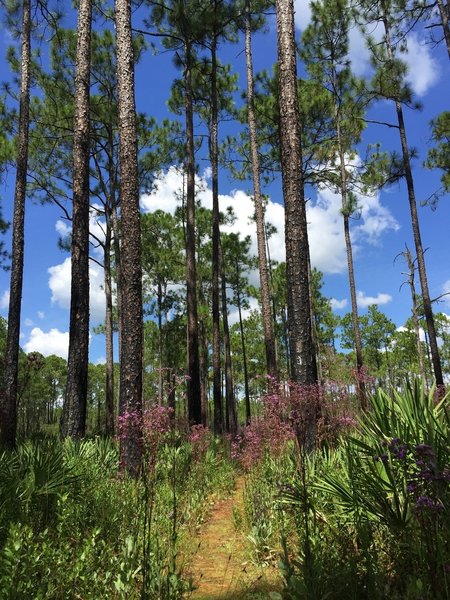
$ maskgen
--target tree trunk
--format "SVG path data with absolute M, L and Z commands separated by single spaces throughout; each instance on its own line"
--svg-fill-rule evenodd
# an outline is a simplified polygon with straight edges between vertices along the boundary
M 134 76 L 134 56 L 131 25 L 131 2 L 127 0 L 115 0 L 115 10 L 118 100 L 120 187 L 121 210 L 122 214 L 121 227 L 122 240 L 121 251 L 121 330 L 120 373 L 120 413 L 125 426 L 125 435 L 121 436 L 120 454 L 121 469 L 136 478 L 140 472 L 142 452 L 142 408 L 143 322 L 142 289 L 141 246 L 138 177 L 137 154 L 137 142 Z
M 247 362 L 246 347 L 244 330 L 242 317 L 241 302 L 241 298 L 239 288 L 236 293 L 237 293 L 237 303 L 239 320 L 239 324 L 241 340 L 242 355 L 244 376 L 245 407 L 246 411 L 246 426 L 250 425 L 251 421 L 251 410 L 249 388 L 248 373 Z
M 89 123 L 92 4 L 91 0 L 81 0 L 79 6 L 77 32 L 74 132 L 73 145 L 73 201 L 71 263 L 71 295 L 69 341 L 67 369 L 67 380 L 61 424 L 61 433 L 63 437 L 83 438 L 85 434 L 86 425 L 89 334 L 89 178 L 90 138 Z
M 220 252 L 221 288 L 222 311 L 223 329 L 223 343 L 225 358 L 225 394 L 227 422 L 227 432 L 235 436 L 237 432 L 237 411 L 233 383 L 231 353 L 231 345 L 228 320 L 228 313 L 226 289 L 226 281 L 223 254 L 224 253 Z
M 396 109 L 402 152 L 402 156 L 405 172 L 412 226 L 423 302 L 424 312 L 429 338 L 431 355 L 436 384 L 439 388 L 444 389 L 444 383 L 432 308 L 428 285 L 426 269 L 417 210 L 413 177 L 408 147 L 402 106 L 400 100 L 395 100 Z M 393 61 L 394 57 L 390 39 L 390 30 L 386 13 L 384 10 L 383 19 L 385 31 L 385 35 L 387 55 L 389 60 Z
M 365 386 L 363 375 L 363 358 L 356 292 L 354 269 L 353 255 L 350 230 L 350 213 L 348 204 L 347 173 L 345 167 L 345 157 L 342 139 L 339 112 L 337 105 L 337 99 L 335 96 L 335 122 L 340 164 L 340 181 L 343 219 L 344 223 L 344 234 L 345 242 L 352 312 L 352 320 L 357 372 L 357 388 L 360 407 L 363 411 L 367 410 L 367 402 Z M 333 70 L 334 82 L 333 88 L 337 90 L 336 74 Z
M 106 224 L 106 229 L 104 251 L 104 270 L 105 292 L 106 309 L 105 316 L 106 358 L 105 400 L 105 435 L 112 436 L 115 432 L 115 413 L 114 390 L 114 366 L 113 343 L 113 310 L 112 287 L 111 260 L 111 240 L 112 236 L 111 223 L 110 207 L 107 199 L 107 204 L 105 208 Z
M 285 230 L 286 252 L 288 322 L 289 326 L 291 375 L 294 382 L 306 384 L 317 383 L 317 369 L 312 335 L 308 267 L 309 252 L 302 166 L 301 137 L 301 127 L 299 113 L 297 87 L 293 0 L 276 0 L 277 16 L 278 68 L 281 164 L 285 213 Z
M 24 227 L 29 138 L 30 71 L 31 53 L 31 27 L 30 0 L 23 0 L 22 9 L 21 68 L 19 123 L 18 150 L 16 172 L 12 242 L 12 258 L 7 336 L 5 359 L 4 381 L 0 399 L 0 444 L 5 447 L 12 448 L 16 445 L 19 346 L 21 305 L 22 299 L 24 252 Z
M 186 175 L 187 179 L 186 190 L 186 249 L 187 279 L 186 283 L 187 291 L 187 327 L 188 349 L 188 418 L 191 425 L 200 424 L 202 418 L 201 409 L 199 351 L 196 276 L 195 233 L 195 164 L 193 118 L 192 69 L 192 50 L 190 44 L 186 43 L 185 52 L 186 62 L 184 74 L 185 90 L 186 136 Z
M 219 211 L 218 164 L 218 117 L 217 94 L 217 37 L 214 33 L 211 48 L 211 114 L 210 137 L 210 154 L 212 177 L 212 319 L 213 341 L 213 394 L 214 416 L 214 435 L 220 435 L 223 430 L 223 422 L 220 356 L 220 316 L 219 273 L 219 256 L 220 234 L 219 221 L 220 215 Z
M 426 385 L 426 380 L 420 336 L 420 327 L 417 306 L 417 299 L 415 287 L 415 268 L 411 253 L 408 247 L 406 249 L 406 256 L 409 272 L 409 276 L 408 280 L 410 288 L 412 300 L 412 318 L 415 332 L 418 361 L 419 376 L 423 384 Z
M 274 330 L 270 299 L 270 291 L 266 248 L 263 199 L 261 191 L 260 176 L 260 168 L 256 130 L 256 122 L 254 102 L 254 83 L 251 38 L 251 26 L 250 5 L 247 1 L 246 12 L 245 33 L 246 68 L 247 76 L 247 107 L 252 169 L 253 176 L 255 216 L 256 224 L 259 268 L 261 299 L 261 311 L 263 324 L 267 374 L 276 379 L 278 378 L 278 371 Z
M 163 386 L 163 342 L 162 319 L 162 313 L 163 309 L 162 304 L 162 295 L 163 297 L 162 289 L 162 285 L 160 281 L 158 281 L 157 288 L 157 308 L 158 330 L 158 365 L 159 369 L 158 378 L 158 389 L 159 403 L 163 404 L 164 397 Z

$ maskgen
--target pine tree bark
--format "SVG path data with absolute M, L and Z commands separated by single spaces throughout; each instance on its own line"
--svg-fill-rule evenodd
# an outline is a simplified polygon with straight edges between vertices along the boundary
M 214 415 L 214 435 L 221 435 L 223 428 L 222 390 L 221 381 L 220 338 L 220 305 L 219 282 L 219 258 L 220 235 L 219 220 L 220 216 L 219 209 L 219 196 L 218 179 L 219 175 L 218 162 L 218 103 L 217 80 L 217 37 L 214 32 L 211 47 L 211 120 L 210 143 L 210 152 L 212 180 L 212 306 L 213 352 L 213 393 Z
M 73 202 L 71 258 L 71 295 L 69 341 L 66 388 L 61 423 L 61 437 L 83 438 L 85 434 L 86 424 L 88 369 L 89 327 L 89 175 L 90 141 L 89 119 L 92 6 L 91 0 L 80 0 L 78 12 L 76 62 L 74 131 L 73 144 Z
M 131 25 L 131 0 L 116 0 L 115 7 L 117 71 L 118 93 L 119 147 L 121 218 L 121 317 L 120 382 L 119 408 L 121 417 L 126 423 L 126 435 L 121 435 L 120 454 L 121 469 L 133 477 L 137 477 L 140 471 L 142 454 L 142 404 L 143 324 L 142 291 L 141 244 L 137 155 L 137 139 L 134 76 L 134 56 Z
M 246 70 L 247 78 L 247 109 L 253 181 L 255 214 L 257 237 L 258 257 L 261 299 L 261 311 L 263 324 L 267 374 L 276 379 L 278 378 L 278 371 L 274 330 L 270 299 L 270 291 L 268 267 L 266 248 L 263 198 L 262 197 L 260 179 L 260 166 L 257 139 L 257 133 L 254 100 L 254 87 L 253 64 L 251 37 L 251 24 L 250 5 L 248 1 L 246 7 L 245 33 Z
M 301 127 L 298 104 L 293 0 L 277 0 L 276 5 L 277 16 L 278 70 L 281 161 L 285 218 L 288 326 L 289 327 L 291 376 L 294 382 L 305 384 L 317 383 L 317 369 L 313 342 L 309 290 L 308 261 L 309 252 L 302 166 L 301 137 Z
M 185 91 L 186 135 L 186 247 L 187 279 L 186 283 L 187 291 L 187 313 L 188 361 L 188 418 L 191 425 L 201 423 L 200 370 L 199 361 L 198 312 L 197 307 L 196 274 L 195 237 L 195 165 L 194 142 L 193 110 L 192 73 L 192 49 L 190 43 L 186 42 L 185 47 L 185 69 L 184 73 Z
M 23 278 L 24 254 L 24 228 L 29 139 L 30 72 L 31 54 L 31 23 L 30 0 L 23 0 L 22 7 L 21 64 L 18 149 L 16 171 L 12 241 L 12 257 L 6 350 L 5 355 L 4 380 L 0 400 L 0 445 L 11 449 L 16 445 L 19 344 Z

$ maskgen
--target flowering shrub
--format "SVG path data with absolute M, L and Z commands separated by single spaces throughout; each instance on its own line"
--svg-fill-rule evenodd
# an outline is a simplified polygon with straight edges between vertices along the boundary
M 212 438 L 210 430 L 206 427 L 200 424 L 191 426 L 190 430 L 190 434 L 188 439 L 192 446 L 193 459 L 197 462 L 202 459 L 205 455 L 210 445 Z

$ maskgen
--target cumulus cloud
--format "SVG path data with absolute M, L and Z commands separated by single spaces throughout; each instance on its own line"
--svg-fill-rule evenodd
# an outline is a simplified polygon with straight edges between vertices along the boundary
M 311 4 L 310 0 L 294 0 L 294 15 L 295 25 L 299 30 L 303 31 L 309 24 L 311 20 Z
M 41 319 L 41 320 L 45 318 L 45 315 L 44 311 L 37 311 L 37 316 L 38 314 L 39 319 Z
M 424 328 L 419 327 L 419 337 L 422 342 L 426 341 L 425 333 L 423 329 Z M 412 331 L 403 326 L 401 326 L 396 329 L 397 332 L 405 332 Z
M 436 84 L 439 78 L 439 70 L 438 61 L 433 56 L 429 45 L 414 32 L 411 32 L 407 39 L 408 52 L 401 56 L 408 66 L 408 73 L 406 79 L 414 92 L 420 97 L 424 96 L 434 84 Z
M 322 186 L 318 192 L 318 198 L 307 203 L 308 232 L 312 265 L 325 273 L 342 273 L 346 267 L 346 253 L 342 220 L 340 195 Z M 359 196 L 358 201 L 361 208 L 361 218 L 357 225 L 352 228 L 356 253 L 363 242 L 374 244 L 378 243 L 381 236 L 388 230 L 396 230 L 398 225 L 389 210 L 381 205 L 378 194 L 373 196 Z M 219 209 L 224 212 L 231 206 L 236 217 L 235 223 L 221 226 L 223 233 L 237 232 L 243 238 L 249 235 L 251 240 L 250 251 L 253 255 L 257 256 L 256 226 L 253 219 L 254 213 L 254 206 L 252 198 L 242 190 L 234 190 L 228 194 L 219 194 Z M 183 175 L 180 169 L 171 167 L 166 173 L 162 173 L 156 180 L 156 187 L 152 192 L 141 196 L 141 207 L 146 212 L 152 212 L 161 209 L 173 214 L 180 203 L 180 194 L 183 188 Z M 269 241 L 271 259 L 280 262 L 285 260 L 284 207 L 279 203 L 269 199 L 266 206 L 266 221 L 277 229 Z M 197 197 L 205 208 L 212 209 L 212 194 L 206 180 L 197 177 Z M 255 271 L 250 277 L 251 283 L 258 284 L 258 275 Z
M 30 327 L 34 326 L 34 322 L 31 319 L 27 318 L 24 320 L 24 324 L 26 327 Z
M 340 195 L 322 186 L 318 191 L 318 199 L 307 204 L 308 231 L 312 264 L 325 273 L 341 273 L 346 269 L 347 261 L 341 209 L 342 204 Z M 358 200 L 361 218 L 357 225 L 352 228 L 353 249 L 356 254 L 363 242 L 376 245 L 384 233 L 390 230 L 396 230 L 400 227 L 389 210 L 381 204 L 379 194 L 373 195 L 359 195 Z
M 46 332 L 39 328 L 36 327 L 31 330 L 28 341 L 24 345 L 24 350 L 26 353 L 33 352 L 40 352 L 42 355 L 47 356 L 54 354 L 67 360 L 69 340 L 69 332 L 62 332 L 55 328 L 53 328 Z
M 63 263 L 48 268 L 49 278 L 49 286 L 52 293 L 51 298 L 51 302 L 64 309 L 70 309 L 71 289 L 71 260 L 68 256 Z M 92 323 L 98 323 L 104 320 L 105 306 L 105 298 L 103 288 L 104 276 L 103 269 L 98 265 L 91 262 L 89 267 L 90 289 L 90 314 Z
M 433 55 L 429 44 L 415 32 L 410 32 L 407 36 L 407 51 L 400 56 L 408 67 L 408 73 L 406 79 L 414 93 L 420 97 L 424 96 L 439 79 L 440 73 L 438 61 Z M 358 27 L 354 26 L 349 30 L 349 52 L 348 56 L 351 62 L 353 71 L 357 76 L 368 75 L 372 68 L 370 62 L 370 53 L 363 35 Z M 295 24 L 298 30 L 303 31 L 310 23 L 312 14 L 310 0 L 294 0 L 295 14 Z M 378 22 L 369 33 L 376 43 L 383 39 L 384 31 L 382 25 Z
M 388 303 L 392 300 L 392 296 L 388 294 L 384 293 L 380 293 L 376 296 L 367 296 L 364 292 L 357 290 L 357 303 L 360 308 L 365 308 L 371 305 L 383 305 Z
M 330 299 L 331 308 L 334 310 L 341 310 L 347 307 L 348 303 L 347 299 L 343 298 L 345 299 L 340 300 L 333 298 Z
M 7 310 L 9 307 L 10 294 L 9 290 L 6 290 L 2 295 L 0 298 L 0 310 Z
M 60 220 L 60 219 L 56 221 L 55 228 L 56 232 L 62 237 L 64 238 L 71 234 L 72 228 L 71 226 L 66 223 L 66 221 Z
M 249 317 L 252 311 L 260 309 L 259 308 L 258 300 L 252 297 L 247 299 L 248 301 L 248 307 L 241 310 L 242 315 L 242 319 L 244 320 Z M 228 321 L 230 327 L 239 322 L 239 313 L 237 307 L 231 307 L 228 317 Z

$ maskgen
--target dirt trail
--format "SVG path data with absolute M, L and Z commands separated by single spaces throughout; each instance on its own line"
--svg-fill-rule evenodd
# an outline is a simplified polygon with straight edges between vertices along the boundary
M 196 589 L 190 597 L 193 600 L 229 600 L 274 599 L 282 597 L 272 592 L 280 590 L 279 582 L 274 582 L 274 576 L 270 569 L 257 569 L 248 560 L 245 550 L 246 540 L 242 532 L 236 530 L 233 509 L 243 515 L 243 498 L 244 480 L 241 476 L 237 481 L 236 488 L 231 497 L 220 500 L 216 502 L 207 521 L 200 532 L 198 550 L 190 566 L 190 570 Z

